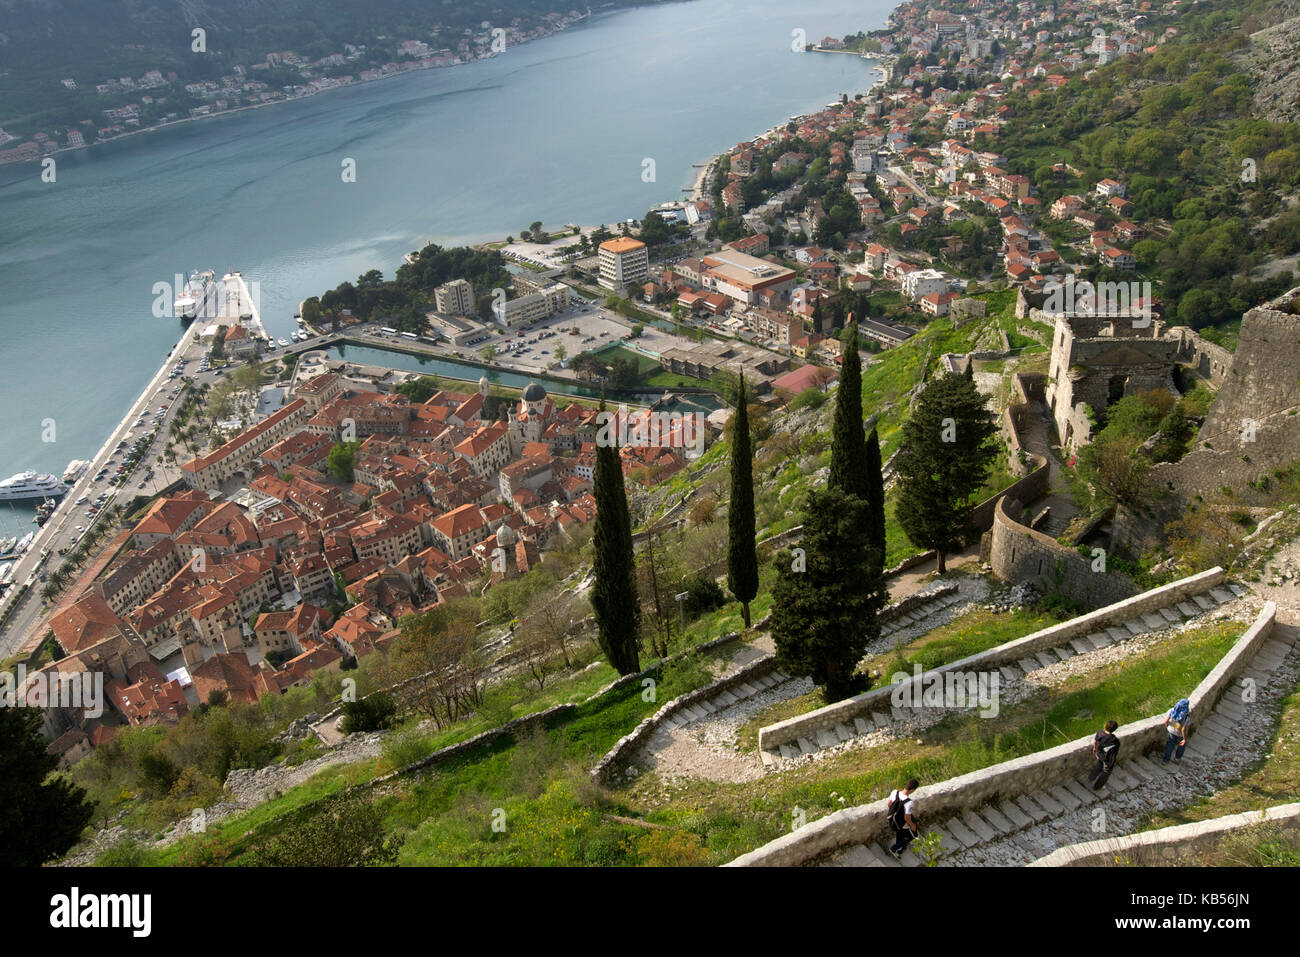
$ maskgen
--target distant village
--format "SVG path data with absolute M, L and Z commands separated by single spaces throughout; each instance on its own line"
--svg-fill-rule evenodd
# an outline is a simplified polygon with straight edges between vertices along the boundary
M 453 44 L 436 46 L 417 38 L 399 42 L 394 60 L 378 64 L 365 45 L 345 44 L 343 49 L 312 61 L 290 50 L 268 52 L 262 62 L 232 65 L 230 73 L 215 80 L 184 83 L 176 72 L 153 68 L 136 77 L 104 77 L 92 85 L 103 106 L 73 126 L 37 130 L 26 139 L 0 129 L 0 164 L 32 161 L 63 148 L 78 148 L 151 127 L 309 96 L 361 82 L 376 80 L 416 70 L 452 66 L 496 55 L 513 45 L 548 36 L 586 18 L 586 14 L 574 9 L 563 15 L 555 13 L 542 15 L 538 24 L 527 27 L 521 17 L 495 28 L 485 22 L 476 29 L 465 28 Z M 291 70 L 301 78 L 301 82 L 273 85 L 261 77 L 275 70 Z M 62 88 L 73 92 L 83 89 L 73 77 L 61 79 Z

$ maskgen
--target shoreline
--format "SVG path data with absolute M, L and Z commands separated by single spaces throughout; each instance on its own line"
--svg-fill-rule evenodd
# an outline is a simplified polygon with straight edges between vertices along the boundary
M 139 135 L 172 129 L 183 125 L 306 100 L 325 94 L 432 70 L 451 69 L 501 57 L 501 53 L 494 53 L 489 56 L 478 57 L 451 64 L 440 65 L 431 63 L 368 79 L 354 79 L 350 82 L 312 92 L 260 103 L 248 104 L 197 116 L 189 116 L 121 133 L 80 146 L 63 146 L 40 155 L 35 159 L 0 162 L 0 167 L 20 167 L 26 164 L 38 165 L 46 158 L 64 153 L 89 151 L 97 146 L 120 142 Z M 513 46 L 522 46 L 535 41 L 548 39 L 595 18 L 598 14 L 583 14 L 567 25 L 542 36 L 529 38 Z

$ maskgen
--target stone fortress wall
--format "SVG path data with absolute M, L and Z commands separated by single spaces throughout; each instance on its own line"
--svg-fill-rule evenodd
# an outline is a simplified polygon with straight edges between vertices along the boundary
M 1222 384 L 1191 451 L 1177 463 L 1159 463 L 1148 473 L 1147 482 L 1154 500 L 1142 513 L 1122 507 L 1116 517 L 1114 542 L 1137 554 L 1159 543 L 1166 525 L 1183 514 L 1199 500 L 1219 496 L 1223 488 L 1230 489 L 1234 504 L 1265 507 L 1273 501 L 1265 478 L 1276 469 L 1300 458 L 1300 291 L 1300 286 L 1244 314 L 1235 355 L 1197 340 L 1190 340 L 1186 352 L 1196 363 L 1223 370 Z

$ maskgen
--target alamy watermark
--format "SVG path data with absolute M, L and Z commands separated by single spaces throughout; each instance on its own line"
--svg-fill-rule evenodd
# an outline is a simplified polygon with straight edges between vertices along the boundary
M 975 672 L 949 671 L 945 672 L 923 671 L 921 664 L 915 664 L 913 673 L 897 672 L 890 678 L 894 688 L 891 694 L 891 702 L 895 708 L 930 708 L 961 709 L 979 707 L 981 718 L 996 718 L 999 712 L 1000 688 L 1001 677 L 999 671 Z
M 37 671 L 28 675 L 26 665 L 20 663 L 14 672 L 0 672 L 0 707 L 20 707 L 82 709 L 86 718 L 100 718 L 104 712 L 104 680 L 102 672 L 85 672 Z

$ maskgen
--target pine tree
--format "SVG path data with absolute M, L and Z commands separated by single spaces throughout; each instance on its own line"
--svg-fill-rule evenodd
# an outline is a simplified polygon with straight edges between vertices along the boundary
M 64 854 L 77 842 L 83 829 L 91 820 L 94 807 L 85 800 L 85 791 L 60 777 L 48 778 L 58 765 L 58 758 L 46 750 L 46 743 L 40 735 L 41 711 L 35 708 L 0 706 L 0 867 L 37 867 Z
M 751 627 L 750 602 L 756 597 L 758 589 L 758 572 L 755 539 L 755 522 L 752 468 L 752 450 L 748 415 L 746 390 L 742 372 L 739 382 L 737 408 L 732 430 L 731 471 L 731 491 L 728 515 L 729 523 L 728 558 L 728 588 L 741 604 L 745 629 Z
M 996 456 L 996 447 L 990 440 L 997 432 L 996 419 L 976 387 L 969 369 L 964 376 L 950 373 L 931 381 L 918 397 L 915 408 L 903 428 L 901 448 L 894 462 L 900 489 L 895 514 L 912 544 L 938 552 L 938 572 L 946 571 L 945 555 L 961 548 L 973 504 L 972 497 L 983 485 L 990 467 Z
M 617 422 L 611 423 L 602 397 L 600 409 L 609 434 L 603 439 L 598 433 L 593 489 L 597 510 L 593 532 L 593 564 L 594 580 L 590 598 L 598 631 L 598 642 L 609 663 L 623 676 L 639 671 L 638 637 L 640 621 L 640 606 L 635 580 L 635 565 L 630 518 L 617 442 Z
M 861 373 L 856 322 L 851 322 L 845 334 L 841 373 L 836 395 L 828 485 L 869 502 L 868 462 L 863 426 L 861 387 Z
M 878 568 L 876 553 L 861 531 L 867 520 L 868 504 L 861 499 L 833 487 L 809 493 L 801 547 L 777 555 L 777 580 L 774 584 L 771 631 L 775 643 L 778 667 L 792 675 L 809 676 L 824 689 L 826 700 L 837 700 L 853 693 L 864 682 L 853 673 L 869 642 L 880 637 L 876 615 L 888 598 Z
M 874 427 L 866 440 L 866 500 L 868 505 L 869 527 L 868 540 L 877 552 L 879 570 L 883 571 L 886 548 L 885 499 L 882 460 L 877 431 Z

